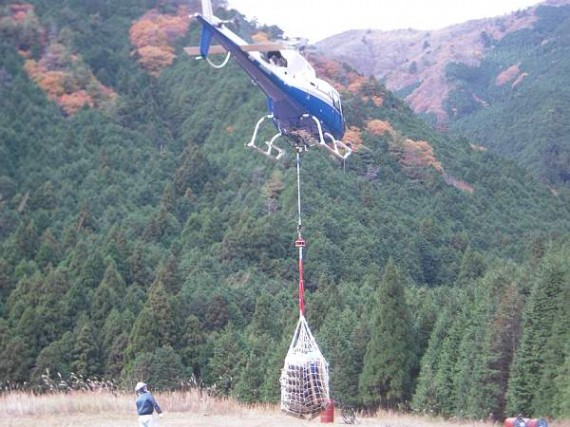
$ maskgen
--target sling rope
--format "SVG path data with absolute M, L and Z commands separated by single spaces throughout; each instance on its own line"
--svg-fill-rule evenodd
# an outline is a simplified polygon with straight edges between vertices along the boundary
M 301 233 L 302 229 L 301 202 L 301 190 L 300 167 L 300 152 L 303 148 L 300 146 L 296 146 L 296 160 L 297 182 L 297 196 L 298 214 L 297 237 L 295 245 L 298 249 L 298 259 L 299 281 L 298 297 L 299 305 L 300 315 L 304 317 L 304 280 L 303 249 L 305 246 L 305 241 L 303 238 Z
M 300 158 L 300 153 L 306 148 L 303 146 L 296 146 L 298 215 L 297 236 L 295 242 L 299 255 L 298 265 L 299 269 L 299 308 L 300 316 L 284 364 L 280 379 L 281 389 L 281 409 L 288 414 L 300 417 L 310 416 L 323 410 L 329 401 L 329 385 L 328 364 L 320 350 L 304 316 L 305 309 L 304 302 L 304 289 L 303 250 L 305 246 L 305 241 L 302 236 Z

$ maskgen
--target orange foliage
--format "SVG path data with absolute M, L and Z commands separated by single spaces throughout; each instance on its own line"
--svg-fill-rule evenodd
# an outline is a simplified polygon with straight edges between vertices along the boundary
M 175 57 L 171 47 L 144 46 L 138 50 L 141 57 L 140 60 L 141 65 L 153 76 L 158 76 L 163 69 L 171 65 Z
M 340 64 L 337 62 L 329 60 L 325 60 L 327 61 L 321 61 L 320 66 L 320 74 L 330 79 L 337 79 L 340 73 Z
M 378 107 L 380 107 L 383 105 L 384 99 L 382 96 L 378 95 L 374 95 L 370 97 L 370 98 L 374 104 Z
M 500 73 L 499 74 L 496 78 L 495 83 L 498 86 L 504 85 L 506 83 L 513 80 L 514 79 L 519 75 L 520 71 L 520 63 L 519 63 L 509 67 L 505 70 Z
M 260 31 L 252 35 L 252 40 L 256 43 L 260 43 L 269 41 L 269 37 L 267 33 Z
M 175 57 L 174 50 L 172 44 L 176 39 L 185 35 L 188 30 L 190 21 L 187 8 L 181 6 L 176 15 L 167 15 L 161 14 L 156 10 L 152 10 L 148 12 L 132 25 L 129 32 L 131 44 L 136 47 L 136 51 L 140 57 L 139 62 L 151 75 L 158 76 L 163 69 L 171 65 Z
M 394 130 L 389 122 L 376 119 L 374 119 L 367 122 L 367 130 L 371 133 L 375 135 L 382 135 L 387 133 L 391 135 L 394 135 Z
M 68 94 L 63 94 L 58 100 L 58 104 L 61 105 L 64 110 L 67 114 L 74 114 L 86 105 L 90 107 L 90 108 L 94 107 L 94 102 L 91 96 L 89 96 L 85 90 L 81 90 Z
M 433 148 L 427 141 L 414 141 L 410 139 L 406 139 L 403 143 L 403 151 L 401 159 L 402 164 L 407 167 L 423 167 L 430 166 L 440 173 L 443 173 L 443 168 L 440 162 L 436 158 L 433 152 Z
M 474 192 L 474 188 L 464 181 L 448 175 L 444 170 L 443 166 L 437 159 L 433 151 L 433 147 L 426 141 L 414 141 L 408 138 L 399 143 L 394 141 L 392 143 L 392 152 L 398 156 L 399 163 L 405 168 L 404 170 L 407 175 L 417 178 L 421 178 L 426 176 L 426 168 L 431 167 L 435 169 L 443 178 L 446 183 L 462 191 L 471 193 Z
M 167 46 L 167 38 L 165 32 L 161 31 L 157 23 L 147 19 L 142 19 L 132 25 L 129 31 L 130 39 L 131 43 L 139 49 L 148 46 Z
M 32 56 L 29 51 L 32 46 L 45 45 L 45 29 L 40 25 L 39 20 L 35 14 L 33 4 L 12 4 L 5 7 L 0 7 L 0 22 L 7 24 L 5 28 L 8 32 L 12 33 L 16 42 L 16 47 L 21 56 L 28 58 Z
M 356 93 L 360 92 L 361 89 L 366 80 L 365 76 L 352 74 L 351 73 L 349 83 L 347 86 L 347 90 L 352 93 Z
M 25 61 L 24 66 L 24 70 L 27 72 L 28 76 L 34 80 L 39 76 L 39 69 L 38 65 L 36 61 L 32 59 L 29 59 Z
M 49 98 L 54 99 L 61 96 L 65 93 L 64 86 L 64 81 L 66 77 L 66 73 L 62 71 L 46 71 L 40 75 L 37 81 L 38 85 L 46 92 Z
M 361 131 L 362 130 L 357 127 L 352 126 L 347 129 L 343 138 L 343 142 L 352 146 L 353 150 L 357 151 L 362 144 Z
M 89 72 L 86 80 L 84 71 L 79 75 L 75 75 L 75 66 L 81 62 L 80 58 L 75 55 L 70 55 L 68 51 L 63 45 L 55 43 L 48 48 L 45 55 L 38 61 L 31 59 L 25 61 L 24 68 L 30 78 L 35 81 L 42 90 L 47 94 L 48 98 L 55 101 L 63 110 L 67 114 L 74 114 L 84 106 L 105 108 L 111 105 L 117 97 L 116 93 L 109 88 L 104 86 Z M 89 86 L 89 92 L 86 91 Z
M 33 13 L 34 11 L 33 5 L 29 4 L 11 4 L 9 8 L 12 16 L 12 19 L 17 22 L 22 23 L 24 22 L 28 13 Z
M 39 63 L 32 59 L 30 59 L 25 61 L 24 68 L 28 74 L 40 87 L 47 94 L 50 99 L 55 100 L 65 92 L 63 84 L 65 77 L 65 73 L 62 71 L 48 71 Z

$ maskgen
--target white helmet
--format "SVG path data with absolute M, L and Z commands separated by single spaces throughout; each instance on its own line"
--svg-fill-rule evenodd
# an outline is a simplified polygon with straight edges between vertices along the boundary
M 135 391 L 135 392 L 139 392 L 145 390 L 147 386 L 147 384 L 143 382 L 139 382 L 136 384 Z

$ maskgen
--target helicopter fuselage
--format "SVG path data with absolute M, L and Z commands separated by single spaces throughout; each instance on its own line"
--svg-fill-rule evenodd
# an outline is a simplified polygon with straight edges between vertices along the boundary
M 200 51 L 202 57 L 207 58 L 212 37 L 231 54 L 238 64 L 267 96 L 267 106 L 272 118 L 280 133 L 284 135 L 293 135 L 299 132 L 306 132 L 315 136 L 320 132 L 314 120 L 306 119 L 310 116 L 318 119 L 323 132 L 328 133 L 338 140 L 342 139 L 345 129 L 345 124 L 339 94 L 330 84 L 316 77 L 314 69 L 298 51 L 290 49 L 262 52 L 255 51 L 249 52 L 242 49 L 247 43 L 221 23 L 213 23 L 198 13 L 195 18 L 203 25 L 203 32 Z

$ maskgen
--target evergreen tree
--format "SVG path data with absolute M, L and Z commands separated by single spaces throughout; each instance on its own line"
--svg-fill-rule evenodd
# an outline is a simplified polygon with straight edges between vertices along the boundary
M 286 355 L 291 342 L 291 338 L 294 325 L 275 340 L 274 346 L 269 348 L 266 356 L 267 360 L 266 370 L 264 374 L 264 381 L 260 389 L 261 396 L 260 400 L 263 402 L 276 403 L 280 401 L 280 377 Z
M 561 311 L 561 299 L 565 279 L 564 272 L 560 265 L 556 263 L 551 253 L 547 253 L 534 280 L 532 290 L 525 308 L 523 320 L 523 330 L 520 345 L 516 353 L 512 367 L 507 396 L 508 400 L 507 409 L 509 413 L 521 413 L 531 417 L 538 409 L 535 405 L 535 400 L 541 391 L 539 385 L 545 370 L 545 350 L 552 333 L 554 321 Z M 567 306 L 566 301 L 562 305 Z
M 102 328 L 106 318 L 113 308 L 121 308 L 122 304 L 121 300 L 125 294 L 125 284 L 122 277 L 118 272 L 114 263 L 111 261 L 107 267 L 103 279 L 96 290 L 93 297 L 93 301 L 91 305 L 91 317 L 96 328 Z
M 73 349 L 73 356 L 72 367 L 76 375 L 86 378 L 100 374 L 100 354 L 98 341 L 90 321 L 85 314 L 78 321 L 75 333 L 76 337 Z
M 132 382 L 144 381 L 152 387 L 159 390 L 174 390 L 181 382 L 185 376 L 184 368 L 180 358 L 171 346 L 166 346 L 155 349 L 153 352 L 145 352 L 138 354 L 133 363 L 131 378 Z
M 75 343 L 75 338 L 73 332 L 67 330 L 60 339 L 43 348 L 36 359 L 35 365 L 31 375 L 31 379 L 34 384 L 41 384 L 42 375 L 47 373 L 60 375 L 65 379 L 73 372 L 72 365 L 73 351 Z
M 359 404 L 358 393 L 358 379 L 363 366 L 364 347 L 359 348 L 356 338 L 360 322 L 353 310 L 347 308 L 341 312 L 334 308 L 328 313 L 322 328 L 317 332 L 323 354 L 329 363 L 329 374 L 332 397 L 347 405 L 355 405 Z
M 43 269 L 49 265 L 53 266 L 57 266 L 61 256 L 61 252 L 58 244 L 52 232 L 48 228 L 42 235 L 40 240 L 40 244 L 38 252 L 36 256 L 36 260 Z
M 203 324 L 198 317 L 194 315 L 190 315 L 187 319 L 184 328 L 184 332 L 182 336 L 181 349 L 180 351 L 183 363 L 196 378 L 201 379 L 202 373 L 207 363 L 205 354 L 206 348 L 207 336 L 204 330 Z
M 421 360 L 420 371 L 417 381 L 417 386 L 412 399 L 412 407 L 415 411 L 419 411 L 429 413 L 440 413 L 442 406 L 441 398 L 435 381 L 437 374 L 440 370 L 440 365 L 443 361 L 443 348 L 446 337 L 452 323 L 453 314 L 451 306 L 446 306 L 439 314 L 431 334 L 427 348 Z
M 485 266 L 483 258 L 481 254 L 473 250 L 471 246 L 468 246 L 463 255 L 459 272 L 457 279 L 457 284 L 463 285 L 472 281 L 482 276 L 484 272 Z
M 142 244 L 137 244 L 134 249 L 132 254 L 127 261 L 129 270 L 128 283 L 141 285 L 145 287 L 151 284 L 153 279 L 153 275 L 152 271 L 149 267 L 149 262 L 147 258 Z
M 555 380 L 556 389 L 560 392 L 556 399 L 558 403 L 557 408 L 557 414 L 560 419 L 566 419 L 570 418 L 570 339 L 567 339 L 564 349 L 565 359 L 559 370 L 558 375 Z
M 142 352 L 151 353 L 157 348 L 174 345 L 177 337 L 176 334 L 177 330 L 173 315 L 172 307 L 170 299 L 165 290 L 163 283 L 157 279 L 151 288 L 145 305 L 134 323 L 130 338 L 130 344 L 128 353 L 132 356 Z
M 412 373 L 416 362 L 413 344 L 413 339 L 410 318 L 403 291 L 404 283 L 402 275 L 391 259 L 386 266 L 385 271 L 375 296 L 376 306 L 370 315 L 371 319 L 371 338 L 364 357 L 364 365 L 359 381 L 359 388 L 363 403 L 369 407 L 376 407 L 393 408 L 409 399 L 413 383 Z
M 106 272 L 107 268 L 104 261 L 103 257 L 97 248 L 92 249 L 94 250 L 88 250 L 88 254 L 84 254 L 81 250 L 77 254 L 77 248 L 74 254 L 80 257 L 86 256 L 84 258 L 78 259 L 77 262 L 80 263 L 80 268 L 78 282 L 83 287 L 90 289 L 94 289 L 100 285 L 106 274 L 111 274 Z M 78 247 L 84 247 L 81 243 Z
M 489 331 L 490 337 L 488 355 L 486 363 L 488 385 L 486 392 L 486 397 L 489 402 L 489 411 L 495 419 L 503 419 L 506 415 L 506 396 L 511 366 L 520 337 L 523 306 L 522 298 L 515 282 L 511 281 L 504 286 L 503 291 L 497 299 L 497 307 Z
M 549 417 L 560 417 L 562 412 L 563 400 L 559 397 L 564 394 L 564 383 L 559 380 L 564 372 L 565 358 L 569 355 L 565 350 L 570 342 L 570 311 L 567 304 L 570 300 L 570 267 L 568 263 L 570 256 L 570 250 L 556 248 L 551 255 L 552 261 L 562 276 L 560 283 L 561 288 L 560 293 L 555 296 L 557 303 L 557 311 L 554 315 L 549 336 L 544 347 L 543 354 L 544 366 L 538 386 L 538 392 L 534 395 L 533 406 L 535 412 Z
M 484 394 L 488 391 L 485 379 L 487 373 L 484 367 L 486 363 L 486 358 L 490 356 L 487 352 L 488 348 L 487 344 L 489 327 L 493 308 L 493 299 L 492 290 L 489 284 L 480 283 L 474 291 L 467 292 L 466 309 L 466 320 L 458 351 L 458 356 L 454 370 L 453 385 L 453 394 L 452 398 L 454 410 L 454 414 L 463 418 L 479 419 L 486 417 L 489 412 Z
M 241 401 L 251 403 L 257 402 L 262 400 L 262 391 L 265 377 L 268 365 L 268 352 L 273 342 L 267 334 L 250 334 L 245 341 L 245 348 L 246 353 L 237 377 L 235 385 L 231 394 Z
M 240 335 L 234 328 L 231 322 L 216 336 L 213 346 L 213 354 L 208 363 L 208 378 L 210 383 L 214 385 L 218 393 L 226 396 L 231 393 L 243 367 L 243 362 L 242 358 L 243 346 L 242 339 Z
M 19 251 L 21 258 L 33 259 L 39 248 L 39 238 L 38 231 L 35 224 L 34 220 L 28 220 L 20 225 L 20 226 L 16 232 L 16 241 Z
M 132 323 L 129 318 L 129 312 L 127 311 L 122 315 L 117 309 L 113 309 L 108 315 L 102 328 L 99 334 L 101 345 L 101 356 L 103 364 L 103 371 L 106 377 L 118 378 L 126 363 L 125 353 L 128 345 L 129 331 L 132 327 Z

